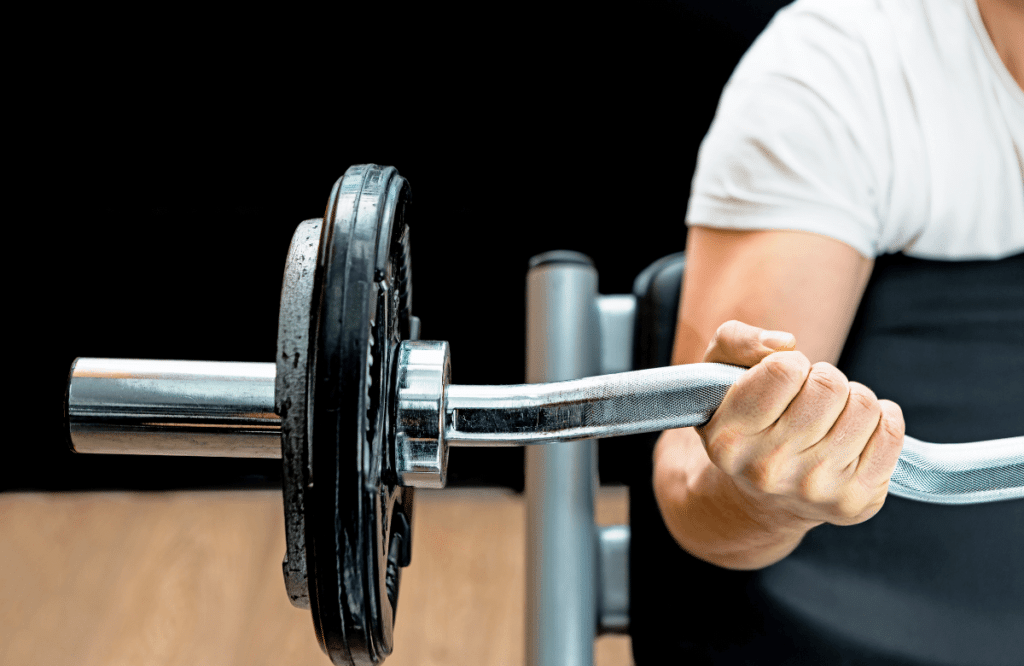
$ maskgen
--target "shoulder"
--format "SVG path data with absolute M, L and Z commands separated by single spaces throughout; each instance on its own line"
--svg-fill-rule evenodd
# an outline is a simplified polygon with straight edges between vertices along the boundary
M 700 151 L 687 219 L 690 224 L 739 229 L 788 229 L 826 235 L 846 243 L 868 258 L 878 255 L 880 206 L 891 171 L 888 129 L 879 89 L 877 61 L 886 57 L 877 51 L 892 40 L 877 37 L 891 33 L 877 2 L 866 0 L 800 0 L 779 12 L 741 60 L 724 89 L 716 115 Z
M 730 108 L 753 96 L 761 103 L 789 102 L 806 106 L 822 105 L 855 133 L 864 134 L 915 115 L 914 91 L 922 79 L 930 82 L 963 58 L 951 52 L 949 41 L 961 42 L 972 36 L 962 0 L 799 0 L 780 10 L 738 64 L 724 90 L 719 111 L 728 113 Z M 960 22 L 953 30 L 949 14 Z
M 799 0 L 779 11 L 741 60 L 723 92 L 725 96 L 738 90 L 756 89 L 782 80 L 804 87 L 823 98 L 862 99 L 865 92 L 876 98 L 880 79 L 889 68 L 886 64 L 900 58 L 896 44 L 901 40 L 893 18 L 904 10 L 907 3 L 878 0 Z
M 739 229 L 792 229 L 822 234 L 846 242 L 867 257 L 898 251 L 932 257 L 989 256 L 996 252 L 974 237 L 1006 237 L 998 228 L 979 236 L 977 222 L 992 226 L 1020 219 L 1021 171 L 1005 121 L 992 116 L 999 107 L 989 69 L 965 0 L 799 0 L 780 11 L 743 57 L 722 93 L 719 108 L 699 155 L 687 219 L 690 224 Z M 989 184 L 980 174 L 999 175 L 999 188 Z

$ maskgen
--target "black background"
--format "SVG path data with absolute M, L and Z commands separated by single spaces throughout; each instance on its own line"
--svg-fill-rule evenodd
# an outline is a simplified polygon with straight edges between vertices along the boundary
M 481 4 L 471 7 L 334 5 L 322 12 L 203 14 L 149 7 L 144 13 L 43 16 L 39 37 L 19 55 L 8 105 L 18 113 L 9 133 L 8 234 L 8 425 L 0 488 L 43 489 L 216 487 L 279 484 L 279 462 L 74 456 L 67 448 L 61 409 L 68 368 L 76 356 L 273 361 L 281 276 L 290 235 L 301 220 L 322 215 L 332 183 L 353 163 L 393 164 L 410 182 L 415 313 L 423 319 L 423 338 L 449 340 L 457 384 L 523 382 L 526 261 L 542 251 L 565 248 L 588 253 L 599 268 L 601 293 L 629 293 L 634 276 L 653 260 L 684 247 L 684 214 L 698 146 L 713 116 L 719 93 L 740 56 L 782 2 L 688 2 L 576 6 Z M 450 463 L 450 483 L 522 485 L 522 452 L 456 450 Z

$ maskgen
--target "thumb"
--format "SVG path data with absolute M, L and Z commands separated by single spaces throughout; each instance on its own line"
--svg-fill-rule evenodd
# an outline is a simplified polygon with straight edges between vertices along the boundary
M 704 355 L 703 361 L 730 364 L 745 367 L 751 367 L 759 363 L 764 358 L 775 351 L 786 351 L 795 349 L 796 341 L 795 336 L 787 332 L 767 330 L 737 321 L 731 320 L 719 326 Z

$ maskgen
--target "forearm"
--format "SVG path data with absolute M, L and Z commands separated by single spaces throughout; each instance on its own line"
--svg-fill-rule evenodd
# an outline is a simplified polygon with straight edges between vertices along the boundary
M 782 559 L 794 550 L 808 530 L 820 523 L 789 515 L 778 506 L 769 507 L 756 505 L 751 498 L 738 489 L 733 480 L 713 464 L 705 453 L 699 437 L 693 427 L 665 432 L 655 451 L 655 494 L 666 525 L 677 542 L 692 555 L 723 568 L 747 570 L 766 567 Z
M 876 397 L 863 387 L 851 389 L 848 380 L 832 366 L 811 368 L 812 363 L 837 361 L 873 263 L 837 240 L 800 232 L 773 231 L 725 232 L 693 226 L 688 237 L 687 264 L 672 363 L 721 362 L 755 368 L 753 379 L 732 388 L 711 423 L 701 429 L 707 443 L 693 428 L 664 432 L 654 453 L 654 491 L 666 526 L 682 547 L 699 558 L 730 569 L 756 569 L 775 563 L 794 550 L 808 531 L 822 522 L 849 523 L 869 514 L 857 492 L 842 491 L 857 501 L 834 497 L 847 482 L 840 471 L 814 460 L 819 453 L 838 461 L 852 455 L 842 445 L 848 426 L 832 430 L 828 427 L 845 411 L 850 390 L 859 398 L 849 403 L 853 411 L 870 404 L 870 411 L 851 418 L 860 422 L 855 449 L 860 451 L 880 413 Z M 728 319 L 747 322 L 738 326 L 721 327 Z M 805 440 L 812 434 L 822 442 L 821 448 Z M 789 342 L 771 341 L 777 331 Z M 877 510 L 877 498 L 871 497 L 871 509 Z M 732 395 L 733 409 L 725 408 Z

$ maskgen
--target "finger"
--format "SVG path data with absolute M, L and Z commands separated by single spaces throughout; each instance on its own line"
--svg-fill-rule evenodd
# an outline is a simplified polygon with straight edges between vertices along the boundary
M 789 447 L 797 451 L 806 450 L 826 437 L 846 408 L 850 394 L 850 384 L 845 375 L 835 367 L 827 363 L 819 362 L 812 366 L 802 387 L 799 392 L 771 428 L 779 433 L 781 437 L 780 441 L 785 441 Z
M 879 405 L 881 412 L 879 422 L 859 458 L 854 476 L 857 481 L 867 489 L 875 489 L 887 482 L 892 475 L 902 449 L 905 432 L 905 425 L 901 408 L 894 402 L 887 400 L 880 400 Z
M 734 320 L 730 320 L 719 326 L 704 355 L 704 361 L 724 363 L 746 367 L 752 367 L 773 352 L 794 349 L 796 342 L 793 334 L 777 331 L 769 331 Z
M 721 405 L 704 429 L 705 436 L 711 438 L 722 429 L 728 429 L 738 434 L 749 435 L 761 432 L 774 424 L 798 394 L 810 371 L 812 365 L 802 353 L 794 351 L 786 351 L 771 354 L 740 377 L 727 393 Z
M 849 382 L 849 395 L 843 410 L 826 436 L 815 447 L 815 456 L 826 463 L 829 470 L 839 470 L 848 478 L 855 473 L 857 463 L 872 435 L 877 428 L 882 414 L 881 406 L 875 395 L 869 388 L 857 382 Z

